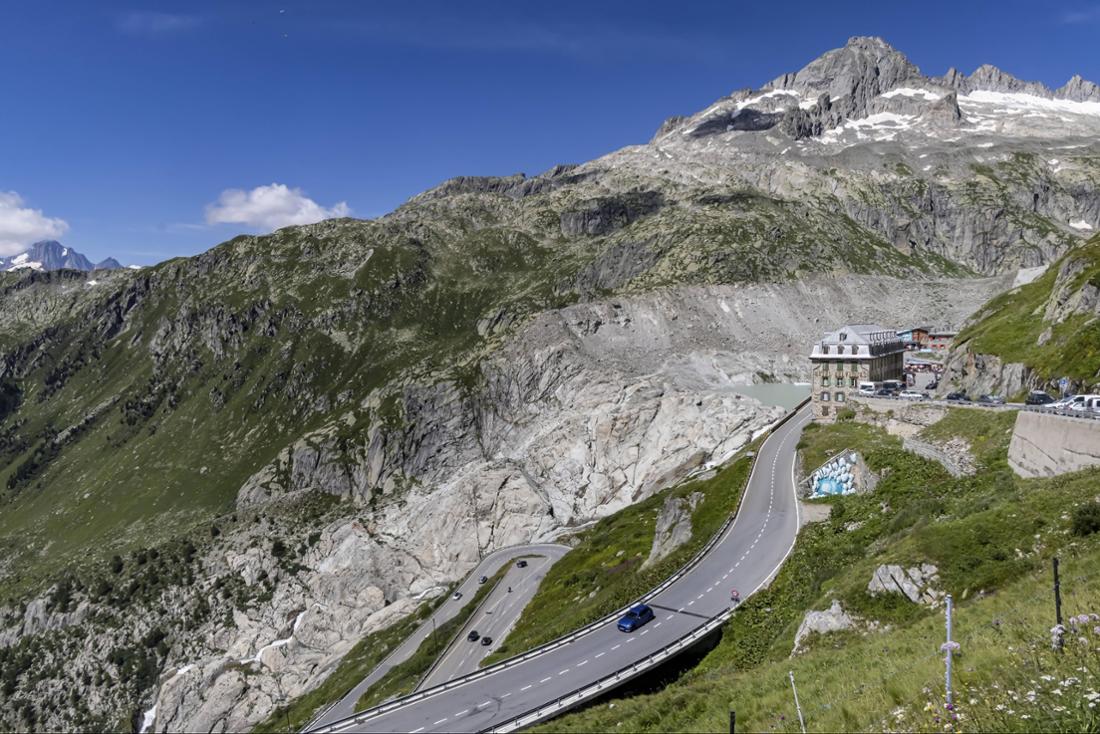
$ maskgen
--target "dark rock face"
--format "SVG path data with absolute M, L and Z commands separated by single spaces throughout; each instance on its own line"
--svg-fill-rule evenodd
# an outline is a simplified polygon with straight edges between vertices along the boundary
M 665 204 L 664 197 L 661 193 L 653 191 L 645 191 L 610 197 L 600 197 L 584 201 L 580 209 L 562 212 L 560 216 L 560 229 L 565 236 L 587 235 L 592 236 L 602 235 L 621 228 L 642 217 L 657 211 Z
M 589 297 L 618 288 L 636 276 L 649 270 L 660 257 L 660 252 L 652 243 L 627 241 L 613 244 L 579 272 L 575 279 L 574 286 L 582 296 Z

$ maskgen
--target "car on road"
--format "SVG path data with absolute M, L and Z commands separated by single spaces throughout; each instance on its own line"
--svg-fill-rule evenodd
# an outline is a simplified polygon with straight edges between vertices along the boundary
M 1005 401 L 1003 396 L 992 394 L 983 394 L 978 399 L 978 403 L 986 405 L 1003 405 Z
M 938 380 L 934 380 L 930 382 L 925 386 L 925 390 L 934 390 L 938 388 Z
M 874 395 L 878 397 L 894 397 L 896 392 L 884 387 L 880 388 L 874 392 Z
M 1044 391 L 1031 391 L 1028 395 L 1025 401 L 1026 405 L 1033 406 L 1049 405 L 1055 402 L 1055 399 L 1049 394 Z
M 481 646 L 489 646 L 493 643 L 493 639 L 489 636 L 481 637 Z
M 488 577 L 483 575 L 479 579 L 479 584 L 483 584 L 487 582 L 488 581 Z
M 633 607 L 618 621 L 617 626 L 620 631 L 627 632 L 632 632 L 638 629 L 654 619 L 655 615 L 653 611 L 648 605 L 642 604 L 638 604 Z
M 463 595 L 461 591 L 455 591 L 452 596 L 453 600 L 457 600 L 461 599 Z
M 467 640 L 471 642 L 477 642 L 480 638 L 479 633 L 475 630 L 471 630 L 467 636 Z
M 903 390 L 898 395 L 898 397 L 908 400 L 924 400 L 927 396 L 921 392 L 913 390 Z
M 1082 396 L 1076 396 L 1082 399 L 1075 402 L 1069 407 L 1076 412 L 1100 412 L 1100 395 L 1086 395 Z
M 952 402 L 970 402 L 969 396 L 964 392 L 953 392 L 946 395 L 946 400 Z
M 528 564 L 527 560 L 522 560 L 522 559 L 517 562 L 516 566 L 519 568 L 525 568 L 529 565 Z
M 874 396 L 876 392 L 876 386 L 874 382 L 860 382 L 858 386 L 858 394 L 862 396 Z

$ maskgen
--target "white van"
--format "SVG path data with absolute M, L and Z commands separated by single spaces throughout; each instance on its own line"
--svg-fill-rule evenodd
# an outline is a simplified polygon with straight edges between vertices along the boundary
M 1074 400 L 1069 406 L 1071 410 L 1083 412 L 1100 412 L 1100 395 L 1084 395 L 1080 396 L 1075 396 Z
M 876 383 L 872 382 L 858 382 L 858 394 L 862 396 L 874 396 L 877 389 Z

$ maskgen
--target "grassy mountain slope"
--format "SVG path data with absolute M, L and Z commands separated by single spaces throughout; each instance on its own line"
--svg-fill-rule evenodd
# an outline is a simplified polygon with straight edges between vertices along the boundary
M 1082 390 L 1100 383 L 1100 235 L 1072 250 L 1052 265 L 1037 279 L 993 299 L 977 313 L 956 340 L 956 350 L 963 354 L 991 355 L 1004 363 L 1017 363 L 1026 366 L 1033 382 L 1046 386 L 1066 376 Z

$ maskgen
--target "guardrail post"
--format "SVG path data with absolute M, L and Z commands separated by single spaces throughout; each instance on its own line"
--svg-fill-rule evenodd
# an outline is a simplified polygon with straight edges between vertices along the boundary
M 731 709 L 729 713 L 729 733 L 734 734 L 736 727 L 736 711 Z

